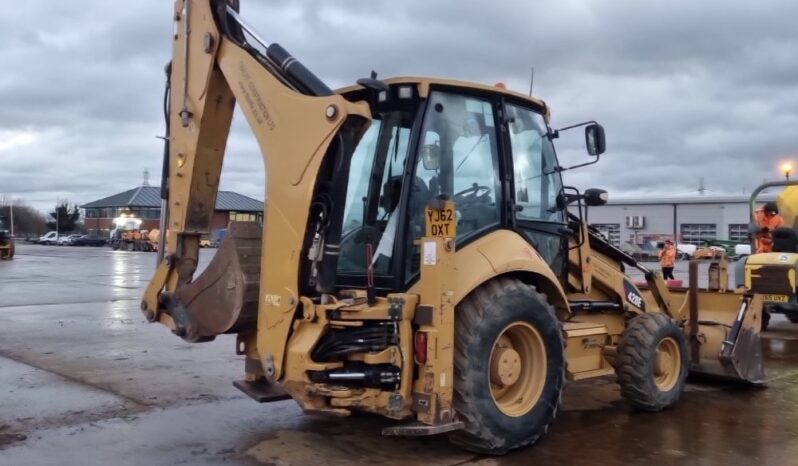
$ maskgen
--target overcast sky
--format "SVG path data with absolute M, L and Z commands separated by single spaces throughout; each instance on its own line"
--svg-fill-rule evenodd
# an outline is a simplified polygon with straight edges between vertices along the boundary
M 281 43 L 333 87 L 345 85 L 375 69 L 382 75 L 434 75 L 493 83 L 501 80 L 520 92 L 528 92 L 530 67 L 536 67 L 534 93 L 550 103 L 555 127 L 594 118 L 607 130 L 608 152 L 597 165 L 565 173 L 566 184 L 608 189 L 613 197 L 694 194 L 702 176 L 712 194 L 748 192 L 764 179 L 779 178 L 778 163 L 789 158 L 798 163 L 798 2 L 791 0 L 748 2 L 671 0 L 666 2 L 566 0 L 556 2 L 497 0 L 486 2 L 456 0 L 385 2 L 354 0 L 334 2 L 241 0 L 243 16 L 267 40 Z M 153 185 L 158 183 L 161 156 L 163 67 L 170 57 L 172 2 L 160 0 L 114 1 L 109 0 L 5 2 L 0 22 L 0 194 L 12 194 L 44 210 L 61 198 L 81 204 L 140 185 L 144 169 L 149 169 Z M 223 172 L 222 188 L 262 199 L 264 175 L 259 151 L 238 113 Z M 558 140 L 563 164 L 585 160 L 580 132 Z

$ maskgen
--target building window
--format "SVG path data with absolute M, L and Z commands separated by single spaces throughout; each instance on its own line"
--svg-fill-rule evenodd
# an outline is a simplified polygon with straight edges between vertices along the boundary
M 143 219 L 158 219 L 160 216 L 160 209 L 156 208 L 140 208 L 135 212 L 137 217 Z
M 232 210 L 229 214 L 229 222 L 238 221 L 258 221 L 258 215 L 254 213 L 238 212 L 232 212 Z
M 681 224 L 681 242 L 688 244 L 693 244 L 699 246 L 706 240 L 713 240 L 717 238 L 716 229 L 716 224 Z
M 592 224 L 592 226 L 597 229 L 604 238 L 611 244 L 617 247 L 620 247 L 621 239 L 620 228 L 620 224 Z
M 728 236 L 729 240 L 743 242 L 749 242 L 748 236 L 749 234 L 748 230 L 749 226 L 748 224 L 729 224 L 729 232 Z

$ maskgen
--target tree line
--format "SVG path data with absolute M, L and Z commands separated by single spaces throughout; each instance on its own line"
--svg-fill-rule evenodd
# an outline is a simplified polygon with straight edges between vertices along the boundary
M 77 204 L 70 205 L 68 201 L 59 201 L 48 217 L 22 200 L 14 198 L 13 203 L 13 215 L 15 236 L 40 235 L 57 228 L 61 232 L 83 231 L 83 225 L 80 221 L 80 212 Z M 9 225 L 11 218 L 12 198 L 3 194 L 0 198 L 0 215 Z

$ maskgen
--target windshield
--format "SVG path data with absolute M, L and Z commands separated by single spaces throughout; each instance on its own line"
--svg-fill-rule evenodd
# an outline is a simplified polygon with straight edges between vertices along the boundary
M 342 233 L 341 252 L 338 263 L 338 273 L 365 273 L 368 265 L 372 265 L 375 274 L 386 275 L 390 273 L 395 240 L 399 217 L 395 213 L 399 203 L 413 111 L 391 111 L 376 114 L 369 128 L 359 143 L 352 157 Z
M 516 216 L 519 220 L 535 220 L 562 221 L 562 211 L 556 207 L 556 198 L 561 189 L 560 174 L 555 170 L 557 163 L 553 146 L 547 135 L 547 127 L 542 115 L 531 110 L 509 104 L 507 108 L 510 117 L 509 132 L 513 156 L 515 203 L 518 209 Z

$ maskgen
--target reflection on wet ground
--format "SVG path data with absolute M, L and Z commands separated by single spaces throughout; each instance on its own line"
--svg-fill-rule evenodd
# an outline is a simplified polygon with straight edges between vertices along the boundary
M 146 324 L 137 305 L 154 266 L 154 254 L 109 251 L 103 248 L 64 248 L 21 245 L 16 261 L 0 264 L 0 464 L 129 465 L 149 464 L 340 465 L 358 464 L 411 465 L 525 465 L 529 464 L 620 465 L 798 465 L 798 327 L 776 315 L 763 343 L 769 382 L 765 389 L 707 380 L 691 380 L 681 403 L 673 409 L 657 414 L 634 412 L 622 400 L 612 378 L 567 385 L 562 409 L 549 434 L 537 446 L 496 458 L 477 456 L 452 447 L 442 438 L 404 439 L 380 437 L 379 430 L 393 421 L 362 415 L 343 420 L 304 415 L 291 400 L 260 406 L 235 390 L 230 382 L 242 375 L 242 361 L 234 353 L 234 339 L 228 335 L 208 344 L 185 344 L 162 327 Z M 209 251 L 203 251 L 202 265 L 208 262 Z

